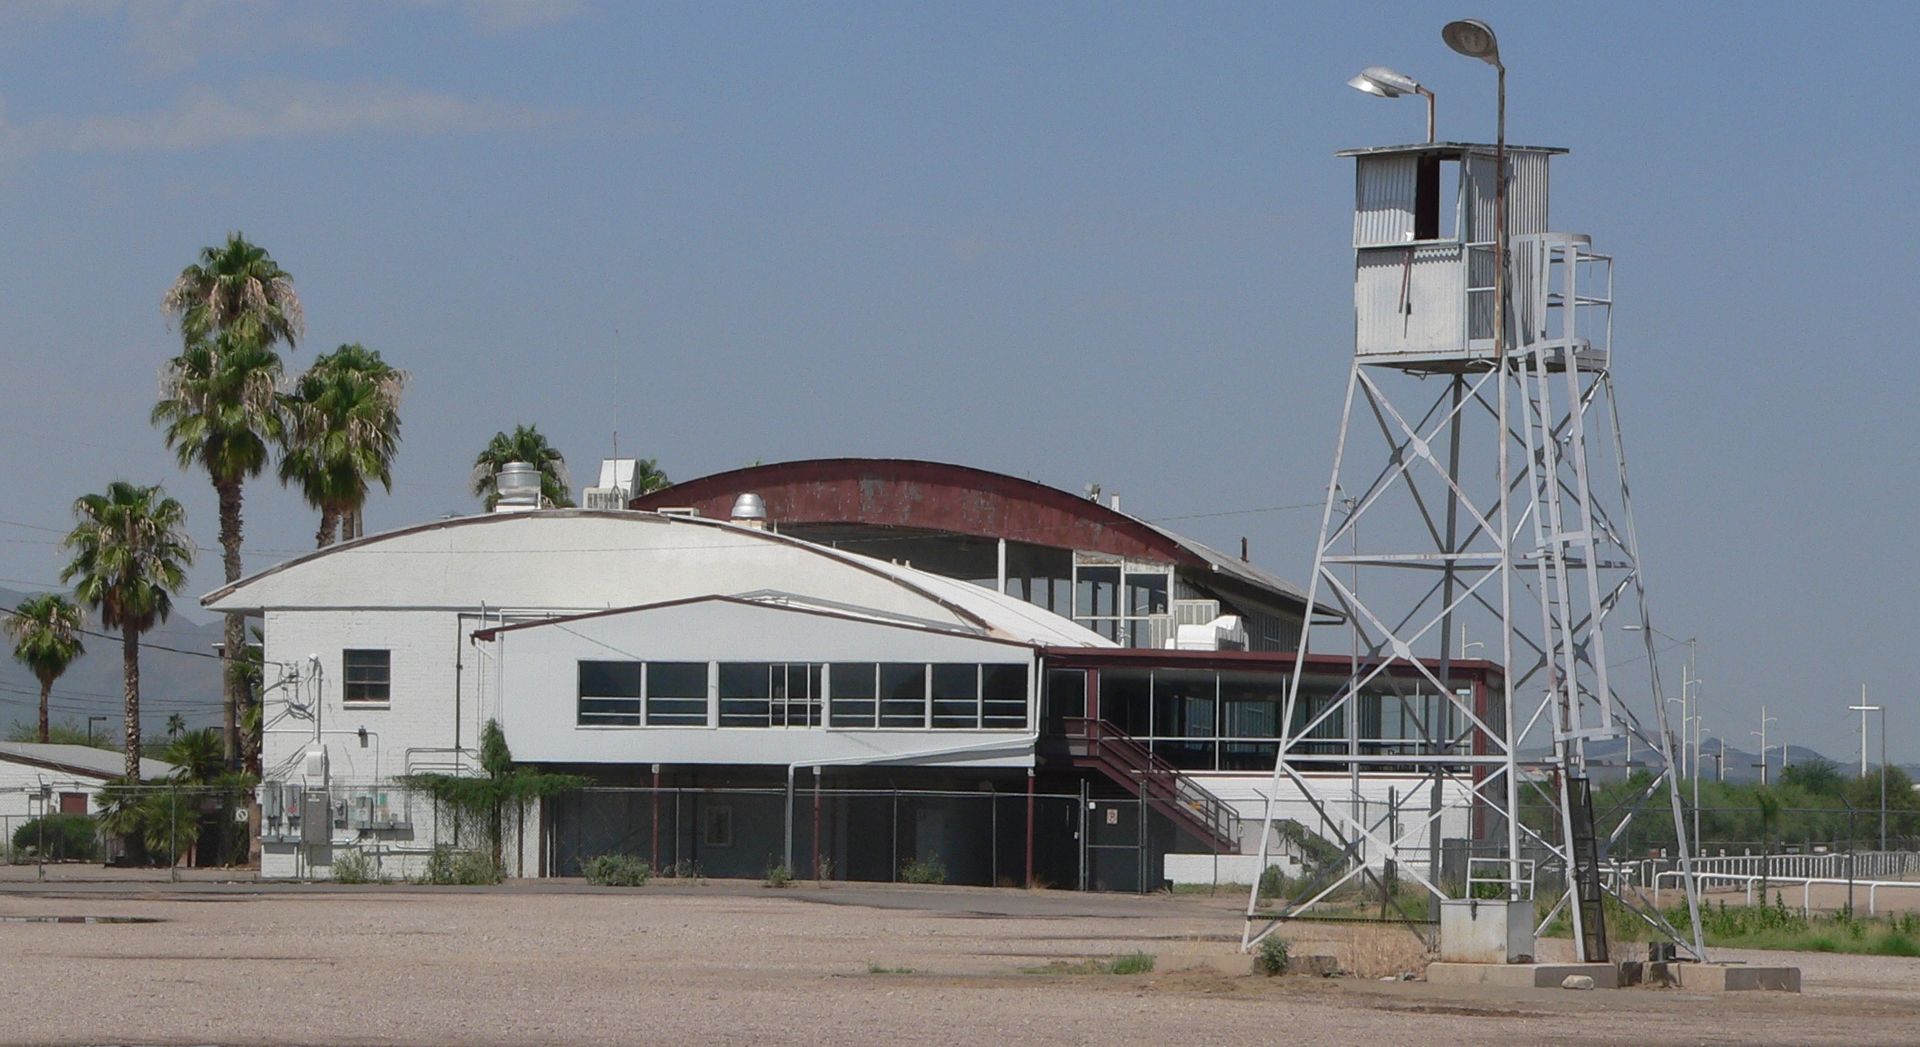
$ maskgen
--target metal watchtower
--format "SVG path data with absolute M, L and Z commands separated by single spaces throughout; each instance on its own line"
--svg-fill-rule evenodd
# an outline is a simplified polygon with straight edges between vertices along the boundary
M 1550 162 L 1562 148 L 1506 147 L 1506 271 L 1500 272 L 1498 160 L 1493 145 L 1442 142 L 1343 151 L 1355 162 L 1355 348 L 1308 595 L 1342 610 L 1353 671 L 1329 702 L 1301 703 L 1299 675 L 1291 683 L 1262 842 L 1263 854 L 1275 828 L 1274 797 L 1299 793 L 1343 855 L 1306 889 L 1276 910 L 1249 896 L 1248 945 L 1279 920 L 1306 915 L 1344 887 L 1395 870 L 1433 895 L 1429 915 L 1470 892 L 1475 868 L 1494 867 L 1516 919 L 1532 920 L 1532 867 L 1556 871 L 1563 885 L 1546 923 L 1567 908 L 1579 946 L 1589 959 L 1605 958 L 1601 894 L 1609 889 L 1642 918 L 1703 956 L 1693 879 L 1687 876 L 1692 933 L 1674 928 L 1605 867 L 1638 810 L 1655 799 L 1672 806 L 1682 868 L 1691 868 L 1630 503 L 1612 380 L 1612 258 L 1595 252 L 1587 235 L 1552 231 L 1548 215 Z M 1659 762 L 1631 810 L 1594 815 L 1589 798 L 1590 770 L 1630 770 L 1636 741 Z M 1475 694 L 1450 677 L 1450 667 L 1476 645 L 1504 671 L 1500 694 Z M 1418 786 L 1391 791 L 1385 804 L 1364 795 L 1367 776 L 1418 774 Z M 1307 632 L 1302 653 L 1337 649 L 1331 631 Z M 1345 728 L 1344 753 L 1325 745 L 1330 726 Z M 1465 859 L 1447 870 L 1443 850 Z

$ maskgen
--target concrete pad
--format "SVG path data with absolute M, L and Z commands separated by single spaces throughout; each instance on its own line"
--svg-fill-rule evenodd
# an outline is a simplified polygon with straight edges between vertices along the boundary
M 1155 951 L 1155 970 L 1162 972 L 1189 970 L 1205 970 L 1228 976 L 1243 976 L 1254 973 L 1253 957 L 1239 950 L 1237 944 L 1209 943 L 1196 942 L 1168 946 Z
M 1434 962 L 1427 967 L 1426 976 L 1429 985 L 1515 989 L 1532 988 L 1559 988 L 1567 977 L 1578 975 L 1592 978 L 1595 988 L 1618 988 L 1618 970 L 1614 965 L 1605 963 L 1526 964 L 1493 964 Z
M 1678 965 L 1679 985 L 1683 990 L 1709 992 L 1770 991 L 1797 993 L 1801 992 L 1801 973 L 1798 967 L 1765 965 L 1690 963 Z

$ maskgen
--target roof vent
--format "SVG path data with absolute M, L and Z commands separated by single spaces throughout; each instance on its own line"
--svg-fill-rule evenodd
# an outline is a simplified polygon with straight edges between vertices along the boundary
M 767 514 L 765 505 L 761 497 L 755 493 L 748 492 L 738 496 L 731 510 L 730 516 L 733 523 L 756 529 L 766 529 Z
M 538 471 L 530 463 L 514 461 L 503 464 L 496 477 L 496 512 L 521 512 L 537 509 L 541 503 L 541 485 Z

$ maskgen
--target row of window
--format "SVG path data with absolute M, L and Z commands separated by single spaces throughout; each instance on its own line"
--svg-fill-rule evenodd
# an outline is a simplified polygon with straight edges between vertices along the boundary
M 710 669 L 718 700 L 718 727 L 737 727 L 1019 730 L 1027 727 L 1028 669 L 1025 665 L 958 663 L 858 663 L 647 662 L 580 661 L 577 722 L 581 726 L 708 727 Z

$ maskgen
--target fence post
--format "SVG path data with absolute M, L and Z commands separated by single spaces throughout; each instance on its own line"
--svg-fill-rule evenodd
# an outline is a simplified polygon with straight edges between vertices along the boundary
M 652 770 L 651 811 L 651 860 L 656 873 L 660 871 L 659 832 L 659 793 L 661 781 L 661 765 L 654 762 Z
M 892 812 L 890 820 L 891 838 L 891 851 L 890 882 L 898 882 L 899 872 L 898 851 L 898 832 L 899 790 L 895 787 L 891 792 L 891 806 Z
M 169 882 L 178 882 L 178 858 L 177 821 L 178 797 L 177 780 L 169 779 L 170 792 L 169 815 Z
M 997 822 L 998 794 L 997 790 L 989 792 L 990 812 L 990 866 L 988 887 L 998 887 L 997 864 L 998 843 Z
M 1032 889 L 1034 885 L 1035 800 L 1035 771 L 1029 767 L 1027 774 L 1025 880 L 1028 889 Z
M 822 768 L 816 764 L 814 768 L 813 810 L 812 815 L 812 867 L 813 878 L 817 880 L 823 879 L 820 856 L 821 794 L 821 786 Z

